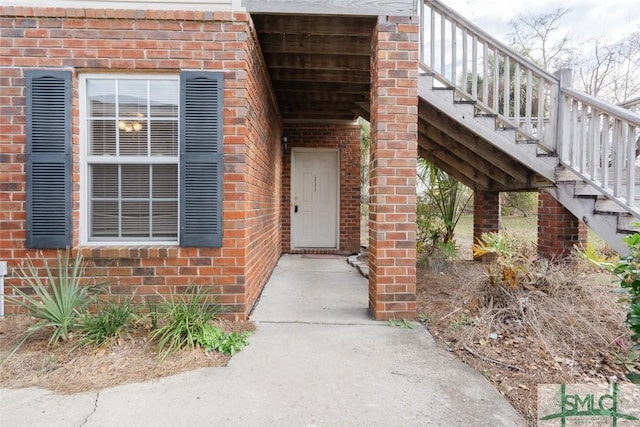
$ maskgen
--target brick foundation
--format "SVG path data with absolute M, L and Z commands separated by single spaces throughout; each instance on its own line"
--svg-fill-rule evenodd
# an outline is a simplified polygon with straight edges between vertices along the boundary
M 369 308 L 373 317 L 380 320 L 395 318 L 414 318 L 416 309 L 416 169 L 417 147 L 417 99 L 418 21 L 416 17 L 379 17 L 373 36 L 372 59 L 370 182 L 369 255 Z
M 587 229 L 585 224 L 577 218 L 547 192 L 541 189 L 538 196 L 538 252 L 540 256 L 549 259 L 556 259 L 563 258 L 571 254 L 574 247 L 586 244 L 587 240 Z
M 478 242 L 483 233 L 500 232 L 500 226 L 501 211 L 500 202 L 500 192 L 475 191 L 474 196 L 474 214 L 473 237 L 474 243 Z M 488 254 L 480 257 L 474 258 L 474 261 L 489 262 L 493 259 Z

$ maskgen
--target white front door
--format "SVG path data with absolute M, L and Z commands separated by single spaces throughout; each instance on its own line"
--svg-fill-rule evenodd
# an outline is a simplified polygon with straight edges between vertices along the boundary
M 338 220 L 338 200 L 337 196 L 338 178 L 338 151 L 317 150 L 319 151 L 292 151 L 292 195 L 291 218 L 292 248 L 337 248 Z

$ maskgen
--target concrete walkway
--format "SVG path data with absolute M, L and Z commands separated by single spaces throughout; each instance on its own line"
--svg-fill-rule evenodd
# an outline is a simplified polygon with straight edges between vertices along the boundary
M 248 347 L 233 358 L 228 367 L 203 369 L 145 383 L 130 384 L 96 392 L 66 396 L 39 389 L 0 390 L 0 426 L 268 426 L 272 427 L 305 426 L 525 426 L 524 422 L 499 393 L 480 375 L 448 353 L 438 349 L 428 332 L 419 325 L 414 329 L 403 329 L 369 319 L 366 311 L 368 283 L 342 258 L 314 256 L 286 255 L 280 259 L 252 317 L 258 327 Z

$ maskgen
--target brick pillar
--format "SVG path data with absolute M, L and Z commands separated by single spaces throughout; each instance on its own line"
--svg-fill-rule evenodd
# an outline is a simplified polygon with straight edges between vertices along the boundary
M 501 213 L 499 192 L 476 191 L 474 195 L 474 218 L 473 237 L 474 243 L 478 242 L 483 233 L 499 232 L 500 228 L 500 219 Z M 474 261 L 488 262 L 492 261 L 492 257 L 485 255 L 474 259 Z
M 416 200 L 417 116 L 418 22 L 416 17 L 381 16 L 378 20 L 373 36 L 372 57 L 370 193 L 369 252 L 369 309 L 374 318 L 380 320 L 415 317 L 416 271 Z
M 546 191 L 540 190 L 538 198 L 538 252 L 540 256 L 549 259 L 563 258 L 571 254 L 574 245 L 579 245 L 586 244 L 587 238 L 587 229 L 585 224 L 577 218 Z

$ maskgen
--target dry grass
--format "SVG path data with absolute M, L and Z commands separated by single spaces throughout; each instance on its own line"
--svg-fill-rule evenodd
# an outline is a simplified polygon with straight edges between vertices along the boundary
M 80 348 L 76 339 L 53 346 L 47 346 L 47 334 L 35 334 L 12 356 L 0 368 L 0 387 L 18 388 L 34 386 L 45 388 L 61 393 L 73 393 L 104 388 L 126 383 L 146 381 L 204 367 L 221 367 L 228 363 L 231 357 L 215 352 L 205 352 L 200 349 L 181 351 L 170 355 L 160 363 L 147 336 L 147 331 L 141 329 L 133 332 L 130 338 L 121 340 L 113 346 L 106 348 Z M 4 359 L 19 336 L 34 321 L 24 316 L 10 316 L 0 320 L 0 360 Z M 253 330 L 253 324 L 248 322 L 231 322 L 219 321 L 216 325 L 227 332 Z
M 531 426 L 536 424 L 536 386 L 543 383 L 605 383 L 611 380 L 624 381 L 625 371 L 619 360 L 628 348 L 629 330 L 624 326 L 625 310 L 612 290 L 617 288 L 610 275 L 589 269 L 579 262 L 558 264 L 537 262 L 528 275 L 528 279 L 516 287 L 498 283 L 492 284 L 487 273 L 487 265 L 465 261 L 460 261 L 447 273 L 420 270 L 418 284 L 418 308 L 428 320 L 426 324 L 438 342 L 485 375 L 512 403 L 527 419 Z

